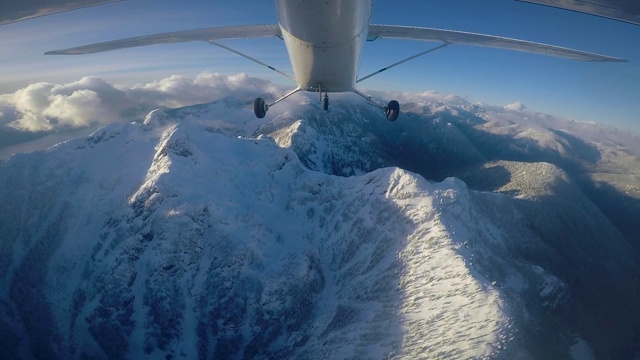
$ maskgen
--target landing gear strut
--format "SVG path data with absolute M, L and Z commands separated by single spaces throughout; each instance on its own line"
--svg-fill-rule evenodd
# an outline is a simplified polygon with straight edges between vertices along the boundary
M 302 90 L 299 86 L 297 88 L 286 94 L 272 103 L 270 104 L 266 104 L 265 100 L 259 97 L 254 100 L 254 113 L 256 117 L 261 119 L 264 118 L 269 108 L 279 102 Z
M 328 94 L 325 90 L 324 95 L 323 97 L 322 94 L 323 90 L 322 88 L 322 84 L 319 84 L 318 87 L 317 91 L 320 96 L 321 103 L 324 110 L 327 111 L 329 106 L 329 101 Z
M 390 122 L 396 121 L 400 113 L 400 109 L 398 101 L 394 100 L 390 101 L 387 106 L 381 105 L 374 101 L 371 97 L 366 95 L 362 93 L 356 89 L 353 89 L 352 92 L 358 95 L 363 98 L 368 102 L 376 107 L 377 107 L 384 111 L 386 116 L 387 120 L 392 121 Z
M 368 102 L 384 111 L 386 116 L 389 121 L 396 121 L 400 112 L 398 102 L 394 100 L 390 101 L 386 107 L 375 102 L 368 96 L 355 89 L 351 91 L 362 97 Z M 254 102 L 254 112 L 256 117 L 261 119 L 265 117 L 267 112 L 270 107 L 296 93 L 303 90 L 299 85 L 298 87 L 270 104 L 267 104 L 263 98 L 256 98 Z M 443 44 L 419 53 L 381 69 L 375 72 L 356 80 L 356 84 L 360 82 L 396 66 L 418 57 L 448 46 L 451 43 L 445 42 Z M 220 47 L 279 73 L 280 74 L 297 83 L 295 78 L 265 63 L 250 56 L 219 43 L 209 40 L 210 44 Z M 318 84 L 318 92 L 320 95 L 322 104 L 324 111 L 328 110 L 329 102 L 328 96 L 326 90 L 322 97 L 322 84 Z

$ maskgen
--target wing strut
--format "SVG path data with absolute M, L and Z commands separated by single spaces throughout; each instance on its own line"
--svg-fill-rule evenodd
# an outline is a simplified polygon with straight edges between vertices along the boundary
M 297 83 L 293 77 L 288 74 L 269 65 L 261 61 L 243 53 L 234 49 L 217 42 L 209 40 L 211 41 L 207 41 L 212 45 L 214 45 L 229 51 L 245 58 L 251 61 L 268 68 L 291 80 L 295 83 Z
M 419 53 L 407 58 L 390 65 L 370 74 L 359 79 L 355 82 L 357 83 L 372 77 L 380 73 L 411 60 L 424 55 L 446 47 L 451 44 L 445 41 L 443 44 Z
M 373 100 L 372 97 L 365 94 L 354 88 L 352 91 L 354 93 L 361 97 L 372 105 L 379 108 L 384 111 L 388 110 L 387 109 L 386 107 Z

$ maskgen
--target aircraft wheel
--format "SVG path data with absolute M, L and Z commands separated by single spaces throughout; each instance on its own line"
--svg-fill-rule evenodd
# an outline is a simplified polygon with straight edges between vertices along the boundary
M 325 95 L 322 100 L 323 108 L 325 111 L 328 110 L 329 104 L 329 100 L 327 96 Z
M 254 102 L 254 112 L 256 117 L 261 119 L 265 117 L 267 111 L 267 107 L 265 102 L 263 98 L 256 98 Z
M 388 103 L 388 105 L 386 111 L 386 115 L 388 120 L 393 122 L 393 121 L 397 120 L 398 116 L 399 116 L 400 110 L 398 101 L 394 100 L 393 100 Z

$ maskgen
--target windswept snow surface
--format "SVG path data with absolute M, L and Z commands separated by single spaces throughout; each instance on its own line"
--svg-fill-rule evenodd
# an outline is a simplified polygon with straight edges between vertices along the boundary
M 529 197 L 470 190 L 456 177 L 433 183 L 414 173 L 390 165 L 400 162 L 420 169 L 422 162 L 441 169 L 487 161 L 457 129 L 445 121 L 407 121 L 391 126 L 369 107 L 346 102 L 326 113 L 303 97 L 301 103 L 271 109 L 265 122 L 255 120 L 248 105 L 231 97 L 212 104 L 151 112 L 143 122 L 108 126 L 85 138 L 68 141 L 45 151 L 17 155 L 0 164 L 0 275 L 0 348 L 9 358 L 338 359 L 490 359 L 566 358 L 612 346 L 610 339 L 593 344 L 593 329 L 626 304 L 617 300 L 622 292 L 618 286 L 634 268 L 631 251 L 619 243 L 622 238 L 586 198 L 575 195 L 584 211 L 570 217 L 572 229 L 583 227 L 608 237 L 607 248 L 587 237 L 585 244 L 575 244 L 571 236 L 555 237 L 571 208 L 560 199 L 547 215 L 533 195 Z M 549 165 L 535 165 L 550 171 L 543 177 L 531 177 L 531 183 L 541 190 L 565 181 L 563 172 Z M 583 224 L 590 219 L 605 220 L 592 230 Z M 613 339 L 631 326 L 611 330 Z M 595 289 L 579 287 L 591 280 Z M 598 311 L 584 309 L 589 300 Z M 512 169 L 506 163 L 500 174 Z
M 15 156 L 2 166 L 2 207 L 4 236 L 3 255 L 3 330 L 27 335 L 15 351 L 21 356 L 72 358 L 87 356 L 136 358 L 172 356 L 176 358 L 302 358 L 487 357 L 503 348 L 510 323 L 498 290 L 473 270 L 464 241 L 469 228 L 467 217 L 474 215 L 465 185 L 454 178 L 433 185 L 417 175 L 393 167 L 346 179 L 305 169 L 293 151 L 277 146 L 273 140 L 239 137 L 197 120 L 176 122 L 163 111 L 151 112 L 144 124 L 109 126 L 86 138 L 69 141 L 43 152 Z M 6 189 L 24 189 L 10 194 Z

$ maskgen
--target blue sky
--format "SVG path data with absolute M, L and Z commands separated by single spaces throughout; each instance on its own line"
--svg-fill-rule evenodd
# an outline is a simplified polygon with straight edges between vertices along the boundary
M 626 58 L 630 63 L 587 63 L 510 51 L 466 46 L 453 46 L 415 60 L 361 83 L 363 89 L 421 92 L 431 90 L 493 105 L 504 105 L 519 101 L 529 109 L 586 121 L 596 121 L 640 132 L 640 35 L 640 26 L 509 0 L 426 0 L 404 1 L 376 0 L 374 4 L 373 23 L 421 26 L 484 33 L 541 42 Z M 36 82 L 68 83 L 89 75 L 97 76 L 114 85 L 128 85 L 153 81 L 172 75 L 195 76 L 204 71 L 232 74 L 244 72 L 252 76 L 266 77 L 277 83 L 289 81 L 235 55 L 201 42 L 163 45 L 81 56 L 42 56 L 45 51 L 132 36 L 226 25 L 276 23 L 273 1 L 244 0 L 208 1 L 130 0 L 26 21 L 0 27 L 0 94 L 8 94 Z M 359 73 L 365 74 L 435 45 L 430 43 L 390 40 L 383 39 L 367 44 Z M 278 39 L 255 39 L 251 40 L 230 40 L 225 43 L 286 71 L 291 71 L 283 42 Z

